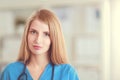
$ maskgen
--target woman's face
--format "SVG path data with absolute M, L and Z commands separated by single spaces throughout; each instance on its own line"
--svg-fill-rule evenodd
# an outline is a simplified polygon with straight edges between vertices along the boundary
M 35 20 L 31 23 L 30 28 L 28 32 L 28 46 L 30 50 L 32 53 L 33 54 L 43 54 L 48 53 L 48 51 L 50 47 L 51 42 L 50 37 L 49 29 L 48 25 L 41 21 L 36 19 L 37 20 Z

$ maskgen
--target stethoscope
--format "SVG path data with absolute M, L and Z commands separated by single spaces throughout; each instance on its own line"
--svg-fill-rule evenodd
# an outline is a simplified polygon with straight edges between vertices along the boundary
M 26 68 L 26 64 L 25 62 L 24 67 L 22 73 L 19 75 L 18 80 L 29 80 L 27 78 L 27 74 L 25 72 Z M 54 64 L 50 63 L 52 64 L 52 73 L 51 80 L 54 80 Z

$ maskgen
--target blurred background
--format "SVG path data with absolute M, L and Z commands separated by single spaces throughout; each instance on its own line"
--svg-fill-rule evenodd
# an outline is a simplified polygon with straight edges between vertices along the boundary
M 20 45 L 23 32 L 25 25 L 26 20 L 32 13 L 34 11 L 41 8 L 47 8 L 53 10 L 59 18 L 61 22 L 64 35 L 66 43 L 67 51 L 71 63 L 76 69 L 78 73 L 81 80 L 120 80 L 120 21 L 120 0 L 59 0 L 61 1 L 55 0 L 9 0 L 11 1 L 5 0 L 0 0 L 0 74 L 6 65 L 10 63 L 15 61 L 17 57 Z

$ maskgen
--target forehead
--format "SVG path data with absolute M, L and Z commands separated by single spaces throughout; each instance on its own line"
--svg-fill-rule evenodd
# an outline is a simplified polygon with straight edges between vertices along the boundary
M 40 20 L 36 20 L 38 19 L 34 20 L 33 20 L 30 26 L 30 29 L 41 30 L 45 31 L 49 31 L 49 27 L 48 24 L 47 24 L 44 22 Z

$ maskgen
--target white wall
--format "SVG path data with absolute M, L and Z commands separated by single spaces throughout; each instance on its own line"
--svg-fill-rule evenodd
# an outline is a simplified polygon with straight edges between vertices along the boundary
M 0 37 L 2 37 L 4 35 L 13 34 L 14 30 L 14 26 L 15 28 L 14 23 L 14 16 L 12 12 L 13 11 L 3 11 L 5 12 L 1 11 L 0 12 Z
M 111 58 L 111 79 L 114 80 L 120 80 L 120 0 L 112 0 L 111 3 L 111 10 L 112 14 L 111 12 L 111 17 L 112 27 L 111 25 L 112 31 L 111 38 L 112 42 L 111 47 L 112 47 Z
M 101 6 L 102 16 L 102 33 L 103 47 L 102 45 L 103 50 L 101 51 L 103 51 L 102 56 L 102 80 L 120 80 L 120 1 L 118 0 L 104 0 Z
M 111 18 L 110 11 L 110 4 L 109 0 L 104 0 L 102 4 L 101 5 L 101 10 L 102 16 L 101 14 L 101 19 L 102 25 L 101 23 L 102 27 L 102 55 L 101 60 L 102 78 L 101 80 L 110 80 L 110 72 L 111 74 L 110 69 L 110 64 L 111 50 L 111 20 L 110 16 Z
M 79 5 L 88 4 L 94 4 L 99 2 L 102 0 L 59 0 L 61 1 L 55 0 L 34 0 L 36 1 L 32 0 L 27 1 L 21 0 L 13 0 L 9 1 L 5 0 L 0 0 L 0 9 L 24 9 L 28 8 L 41 7 L 45 7 L 49 6 L 47 7 L 56 6 L 67 6 L 76 5 L 74 6 L 78 5 L 79 7 Z

